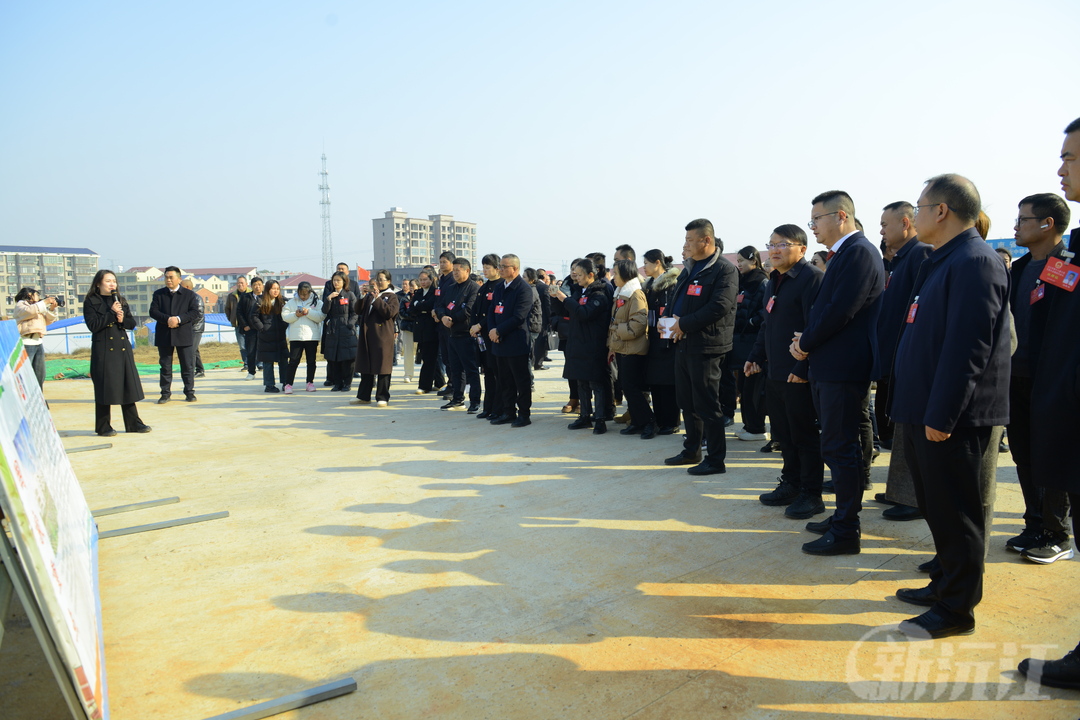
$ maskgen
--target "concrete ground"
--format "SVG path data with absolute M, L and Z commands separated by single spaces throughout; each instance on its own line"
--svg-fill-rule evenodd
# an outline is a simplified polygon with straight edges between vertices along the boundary
M 493 427 L 462 412 L 440 412 L 436 396 L 415 396 L 396 372 L 390 407 L 350 406 L 351 393 L 269 395 L 237 370 L 213 370 L 197 384 L 199 402 L 156 405 L 156 379 L 147 379 L 140 411 L 153 433 L 116 436 L 110 449 L 70 455 L 92 509 L 179 495 L 182 503 L 98 519 L 105 530 L 228 509 L 230 518 L 100 541 L 100 574 L 111 710 L 114 720 L 196 720 L 342 678 L 356 678 L 358 692 L 280 716 L 284 718 L 756 718 L 1077 718 L 1080 693 L 1029 685 L 1014 670 L 1019 660 L 1035 653 L 1058 658 L 1080 640 L 1080 616 L 1074 602 L 1080 563 L 1033 565 L 1004 550 L 1004 540 L 1021 530 L 1022 501 L 1009 455 L 1001 455 L 995 526 L 977 632 L 970 637 L 912 643 L 898 641 L 889 628 L 920 611 L 893 598 L 896 589 L 926 583 L 914 567 L 933 553 L 925 522 L 889 523 L 874 502 L 865 503 L 862 555 L 823 559 L 802 554 L 799 545 L 815 537 L 756 497 L 775 486 L 780 457 L 728 435 L 728 474 L 699 478 L 661 463 L 680 449 L 682 437 L 634 438 L 567 431 L 560 357 L 538 376 L 531 428 Z M 46 672 L 26 658 L 34 643 L 28 627 L 15 621 L 0 655 L 0 717 L 52 717 Z M 106 441 L 93 435 L 90 381 L 65 381 L 45 385 L 56 423 L 69 450 Z M 874 465 L 875 491 L 883 491 L 888 454 Z

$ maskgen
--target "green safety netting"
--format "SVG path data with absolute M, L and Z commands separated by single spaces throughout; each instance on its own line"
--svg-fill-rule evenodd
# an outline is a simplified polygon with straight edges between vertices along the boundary
M 46 359 L 46 380 L 54 380 L 76 378 L 89 378 L 90 366 L 90 361 L 81 359 L 66 359 L 50 360 Z M 158 375 L 161 366 L 155 364 L 136 364 L 138 375 Z M 240 367 L 241 361 L 237 359 L 213 363 L 204 363 L 204 369 Z M 178 364 L 173 364 L 174 375 L 179 376 L 180 369 Z

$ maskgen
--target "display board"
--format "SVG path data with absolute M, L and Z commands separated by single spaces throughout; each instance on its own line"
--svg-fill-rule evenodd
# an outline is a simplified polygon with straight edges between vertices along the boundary
M 9 522 L 21 567 L 68 677 L 56 679 L 73 685 L 86 719 L 109 720 L 97 567 L 97 529 L 25 353 L 14 321 L 0 322 L 0 506 Z

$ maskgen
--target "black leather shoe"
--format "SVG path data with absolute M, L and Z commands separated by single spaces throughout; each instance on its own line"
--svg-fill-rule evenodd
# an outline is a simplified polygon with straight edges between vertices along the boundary
M 817 540 L 803 544 L 802 549 L 803 553 L 822 556 L 852 555 L 861 553 L 861 544 L 859 538 L 837 538 L 830 530 Z
M 599 435 L 607 433 L 607 428 L 605 420 L 598 420 L 594 422 L 593 430 L 593 434 Z
M 488 419 L 491 417 L 491 413 L 486 411 L 484 412 L 478 413 L 476 416 L 477 419 Z
M 822 521 L 807 523 L 805 529 L 810 532 L 821 535 L 825 534 L 831 530 L 831 526 L 832 516 Z
M 185 401 L 188 402 L 195 402 L 197 401 L 197 397 L 193 394 L 185 396 Z M 278 391 L 275 385 L 275 389 L 276 393 Z
M 699 453 L 691 455 L 680 453 L 680 454 L 663 460 L 665 464 L 670 466 L 691 465 L 696 465 L 700 463 L 702 459 L 702 455 Z
M 820 496 L 805 493 L 802 493 L 789 505 L 785 509 L 785 516 L 792 519 L 806 519 L 825 512 L 825 506 Z
M 324 387 L 328 387 L 332 386 L 336 387 L 334 383 L 330 380 L 326 380 L 323 384 Z
M 479 403 L 473 403 L 468 406 L 467 411 L 468 414 L 477 414 L 481 407 Z
M 657 430 L 657 435 L 671 435 L 676 434 L 679 430 L 681 426 L 675 425 L 677 426 L 662 427 Z
M 897 630 L 914 640 L 925 639 L 934 639 L 960 635 L 969 635 L 974 633 L 975 626 L 974 622 L 960 623 L 947 619 L 938 614 L 935 610 L 931 609 L 919 616 L 900 622 Z
M 567 426 L 569 430 L 587 429 L 592 428 L 592 423 L 589 419 L 582 416 Z
M 759 502 L 767 506 L 785 506 L 791 504 L 799 494 L 799 490 L 798 486 L 791 482 L 778 477 L 779 484 L 775 489 L 767 493 L 759 494 Z
M 141 424 L 130 430 L 125 432 L 144 433 L 149 433 L 152 429 L 151 427 L 145 424 Z
M 885 493 L 876 493 L 873 499 L 874 501 L 882 504 L 891 505 L 897 505 L 898 503 L 887 498 Z
M 645 427 L 631 424 L 619 431 L 620 435 L 638 435 L 642 433 Z
M 722 474 L 726 473 L 726 467 L 722 464 L 717 465 L 712 463 L 707 459 L 700 463 L 687 469 L 688 474 L 698 476 L 718 474 Z
M 1024 659 L 1018 666 L 1019 672 L 1026 677 L 1045 686 L 1068 689 L 1080 689 L 1080 646 L 1058 660 Z
M 883 518 L 894 521 L 906 521 L 922 519 L 924 517 L 917 507 L 897 504 L 889 508 L 885 509 L 882 513 Z
M 169 402 L 171 398 L 167 395 L 163 395 L 157 400 L 157 404 L 164 404 Z
M 657 429 L 654 423 L 648 423 L 642 431 L 640 436 L 642 440 L 643 439 L 647 440 L 655 438 L 657 433 Z
M 503 414 L 493 420 L 489 421 L 494 425 L 499 425 L 510 424 L 514 422 L 518 419 L 515 415 Z
M 110 428 L 108 431 L 98 432 L 97 435 L 104 437 L 113 437 L 117 435 L 117 433 L 115 430 Z
M 778 440 L 771 440 L 765 444 L 759 451 L 764 453 L 777 452 L 781 451 Z
M 936 594 L 930 586 L 922 588 L 901 588 L 896 591 L 895 596 L 900 600 L 910 604 L 928 607 L 933 606 L 938 600 Z
M 511 423 L 511 428 L 518 428 L 527 426 L 531 425 L 531 420 L 527 417 L 519 417 Z
M 936 555 L 929 560 L 917 566 L 917 571 L 924 573 L 931 573 L 940 567 L 940 562 Z

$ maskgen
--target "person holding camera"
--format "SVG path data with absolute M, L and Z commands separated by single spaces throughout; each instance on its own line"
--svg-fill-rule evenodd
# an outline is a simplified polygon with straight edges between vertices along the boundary
M 59 305 L 58 298 L 50 295 L 42 299 L 37 290 L 25 286 L 17 293 L 14 315 L 24 348 L 39 384 L 42 389 L 45 377 L 45 361 L 43 343 L 47 325 L 57 320 L 57 315 L 53 312 Z

